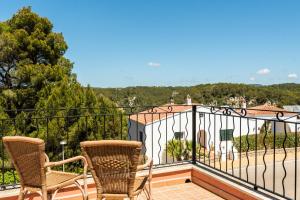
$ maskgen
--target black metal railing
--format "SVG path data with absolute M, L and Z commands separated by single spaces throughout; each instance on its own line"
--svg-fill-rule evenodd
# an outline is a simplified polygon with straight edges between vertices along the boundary
M 300 129 L 299 113 L 289 112 L 282 110 L 258 110 L 253 109 L 205 106 L 204 105 L 179 105 L 132 107 L 77 108 L 40 110 L 22 110 L 6 111 L 0 120 L 1 143 L 0 148 L 1 163 L 0 184 L 2 190 L 18 187 L 18 177 L 4 149 L 1 137 L 9 135 L 20 135 L 43 138 L 46 143 L 46 151 L 52 161 L 75 156 L 80 154 L 80 142 L 86 140 L 101 140 L 110 139 L 137 140 L 143 142 L 142 159 L 152 158 L 156 167 L 190 163 L 233 181 L 236 181 L 259 192 L 271 195 L 275 198 L 300 199 L 296 191 L 300 190 L 297 176 L 299 175 L 298 158 L 299 135 Z M 72 171 L 77 171 L 81 170 L 80 162 L 65 166 L 65 170 Z
M 299 171 L 297 158 L 299 142 L 299 113 L 289 112 L 280 109 L 276 110 L 271 110 L 243 109 L 223 107 L 207 107 L 199 106 L 195 111 L 203 117 L 199 122 L 199 137 L 205 141 L 203 150 L 205 156 L 199 156 L 196 162 L 219 175 L 225 175 L 227 178 L 241 182 L 257 191 L 272 195 L 272 198 L 300 199 L 299 195 L 296 191 L 300 191 L 299 184 L 297 184 Z M 201 151 L 201 145 L 199 150 Z

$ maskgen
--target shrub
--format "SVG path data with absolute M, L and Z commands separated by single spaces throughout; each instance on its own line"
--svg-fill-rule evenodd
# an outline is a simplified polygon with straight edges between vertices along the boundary
M 168 143 L 167 152 L 169 156 L 173 157 L 178 161 L 187 160 L 191 157 L 190 156 L 192 149 L 192 143 L 191 141 L 179 140 L 169 140 Z
M 175 140 L 169 140 L 168 142 L 168 146 L 167 150 L 168 156 L 173 157 L 177 160 L 175 161 L 190 160 L 192 157 L 192 142 L 191 140 L 185 141 L 187 140 L 177 140 L 173 139 Z M 204 156 L 208 158 L 209 156 L 209 150 L 206 150 L 205 155 L 204 154 L 204 148 L 203 146 L 200 150 L 200 146 L 201 145 L 197 144 L 196 149 L 196 155 L 197 159 L 199 156 L 202 157 Z
M 2 183 L 3 179 L 3 175 L 1 172 L 0 175 L 0 184 L 8 185 L 9 184 L 14 184 L 19 182 L 19 178 L 16 171 L 15 173 L 14 171 L 14 173 L 11 171 L 6 171 L 5 173 L 4 171 L 4 183 Z
M 267 132 L 266 135 L 263 133 L 257 134 L 257 145 L 256 143 L 256 135 L 244 135 L 240 137 L 235 137 L 233 143 L 234 147 L 236 148 L 238 152 L 246 152 L 248 148 L 248 144 L 249 146 L 249 150 L 247 151 L 253 151 L 256 149 L 256 145 L 257 146 L 257 150 L 264 150 L 266 145 L 267 150 L 268 149 L 273 149 L 274 147 L 274 134 L 270 132 Z M 295 133 L 287 133 L 286 136 L 286 140 L 285 138 L 285 134 L 283 133 L 276 133 L 275 140 L 275 149 L 278 149 L 283 148 L 283 143 L 285 148 L 291 148 L 295 147 Z M 297 145 L 299 148 L 300 144 L 300 134 L 297 134 Z

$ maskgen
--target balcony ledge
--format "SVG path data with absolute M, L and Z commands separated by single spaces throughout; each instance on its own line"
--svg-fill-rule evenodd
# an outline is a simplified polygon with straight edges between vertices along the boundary
M 206 193 L 210 198 L 208 199 L 229 199 L 233 200 L 238 199 L 252 200 L 265 199 L 272 199 L 264 196 L 255 191 L 251 190 L 217 175 L 206 170 L 201 167 L 190 164 L 181 164 L 177 165 L 159 168 L 155 168 L 153 171 L 153 193 L 158 192 L 169 191 L 165 189 L 168 187 L 176 187 L 178 184 L 178 191 L 182 188 L 185 188 L 180 184 L 191 183 L 196 187 L 203 188 L 204 193 Z M 76 187 L 71 186 L 61 190 L 57 195 L 56 199 L 81 199 L 81 195 L 79 191 Z M 18 189 L 14 189 L 10 190 L 0 191 L 0 200 L 16 200 L 18 195 Z M 89 199 L 94 199 L 96 196 L 95 185 L 91 176 L 88 179 Z M 39 195 L 31 194 L 27 196 L 31 199 L 39 199 Z M 212 198 L 213 195 L 217 198 Z

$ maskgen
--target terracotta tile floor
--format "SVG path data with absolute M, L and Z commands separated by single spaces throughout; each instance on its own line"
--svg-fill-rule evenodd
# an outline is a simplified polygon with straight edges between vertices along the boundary
M 210 192 L 199 186 L 192 183 L 185 183 L 183 184 L 174 185 L 156 188 L 153 189 L 153 200 L 199 200 L 203 199 L 208 200 L 219 200 L 224 199 Z M 145 198 L 144 196 L 140 196 L 137 200 L 144 200 Z
M 221 200 L 222 198 L 210 192 L 199 186 L 192 183 L 183 183 L 185 184 L 180 184 L 168 186 L 153 188 L 153 200 Z M 66 192 L 62 195 L 63 194 L 59 195 L 54 199 L 57 200 L 78 200 L 82 199 L 80 191 L 69 191 L 71 192 Z M 96 200 L 96 192 L 94 186 L 93 188 L 89 188 L 89 200 Z M 145 196 L 143 196 L 144 194 L 140 196 L 137 200 L 146 200 Z M 40 200 L 41 198 L 39 196 L 32 199 L 33 200 Z M 16 198 L 13 199 L 17 199 L 17 196 Z M 0 197 L 1 199 L 1 194 Z

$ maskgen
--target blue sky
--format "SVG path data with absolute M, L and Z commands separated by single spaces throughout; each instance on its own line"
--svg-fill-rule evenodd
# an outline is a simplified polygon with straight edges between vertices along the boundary
M 48 17 L 53 23 L 55 32 L 62 32 L 69 47 L 66 56 L 74 62 L 74 70 L 81 84 L 99 87 L 119 87 L 143 85 L 150 86 L 181 86 L 205 83 L 225 82 L 259 84 L 268 84 L 288 82 L 300 83 L 300 1 L 264 0 L 253 0 L 249 1 L 197 0 L 184 1 L 180 0 L 130 0 L 66 1 L 50 0 L 42 1 L 0 0 L 0 21 L 6 20 L 22 6 L 32 6 L 32 10 L 43 16 Z

